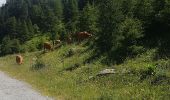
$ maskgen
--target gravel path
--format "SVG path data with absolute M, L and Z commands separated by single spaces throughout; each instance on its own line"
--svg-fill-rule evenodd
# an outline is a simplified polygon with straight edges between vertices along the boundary
M 12 78 L 2 72 L 0 72 L 0 100 L 52 100 L 51 98 L 43 96 L 39 93 L 32 89 L 31 86 L 25 83 Z

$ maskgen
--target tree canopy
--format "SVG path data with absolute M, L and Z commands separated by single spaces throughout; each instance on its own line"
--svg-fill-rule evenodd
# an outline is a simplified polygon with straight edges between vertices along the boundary
M 111 60 L 118 59 L 123 59 L 123 56 L 133 54 L 132 47 L 140 46 L 147 47 L 159 47 L 162 49 L 167 50 L 170 45 L 170 8 L 170 4 L 169 0 L 7 0 L 6 4 L 0 8 L 0 41 L 1 47 L 8 43 L 5 41 L 15 41 L 15 43 L 9 44 L 5 46 L 9 47 L 13 44 L 23 44 L 31 39 L 38 34 L 41 35 L 46 34 L 50 35 L 52 41 L 53 40 L 58 39 L 63 36 L 63 33 L 67 35 L 70 33 L 74 33 L 82 31 L 87 31 L 94 35 L 95 38 L 92 45 L 97 52 L 95 53 L 104 54 L 110 56 Z M 6 50 L 2 49 L 0 53 L 2 53 Z M 13 49 L 10 49 L 8 52 L 12 51 Z M 16 52 L 18 50 L 14 50 Z

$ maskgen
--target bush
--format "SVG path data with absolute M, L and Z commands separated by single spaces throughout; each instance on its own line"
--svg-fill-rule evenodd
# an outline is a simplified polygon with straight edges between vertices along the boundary
M 32 63 L 31 68 L 33 70 L 37 70 L 41 69 L 45 67 L 45 65 L 44 61 L 43 61 L 39 58 L 34 58 Z
M 0 47 L 0 54 L 3 55 L 9 54 L 18 53 L 20 52 L 21 48 L 19 41 L 20 40 L 14 39 L 11 40 L 9 37 L 5 37 L 4 39 L 3 37 L 2 43 Z
M 155 69 L 155 67 L 153 66 L 149 66 L 147 69 L 140 71 L 140 79 L 143 80 L 150 77 L 155 75 L 156 74 Z
M 23 45 L 22 46 L 22 52 L 31 52 L 35 51 L 40 50 L 43 48 L 43 43 L 48 40 L 48 37 L 44 36 L 39 36 L 35 37 L 28 41 Z
M 167 84 L 170 84 L 170 77 L 168 77 L 164 75 L 156 75 L 151 82 L 152 85 L 156 85 L 165 84 L 163 85 Z
M 77 48 L 71 48 L 66 52 L 65 56 L 68 57 L 70 57 L 81 52 L 82 51 L 80 47 L 79 49 Z
M 128 48 L 131 53 L 131 55 L 135 55 L 140 54 L 144 52 L 145 52 L 145 48 L 142 46 L 138 46 L 135 45 L 131 46 Z
M 119 24 L 117 33 L 119 33 L 119 35 L 117 35 L 114 41 L 116 41 L 116 42 L 112 44 L 112 46 L 111 53 L 108 54 L 109 58 L 112 62 L 121 63 L 126 59 L 126 57 L 132 56 L 142 52 L 143 51 L 144 51 L 143 47 L 141 46 L 137 46 L 137 43 L 139 39 L 143 37 L 142 31 L 143 33 L 142 24 L 140 20 L 130 18 L 126 18 L 123 22 Z
M 75 54 L 75 50 L 71 49 L 69 49 L 68 54 L 67 52 L 66 57 L 70 57 L 74 55 Z
M 118 32 L 122 35 L 121 39 L 124 41 L 127 41 L 129 43 L 133 43 L 134 44 L 136 39 L 140 39 L 139 38 L 143 37 L 143 33 L 142 35 L 143 31 L 142 24 L 140 20 L 135 19 L 131 18 L 127 18 L 123 21 L 125 22 L 123 22 L 119 25 Z
M 72 71 L 82 66 L 78 63 L 77 63 L 73 65 L 72 65 L 65 69 L 67 71 Z

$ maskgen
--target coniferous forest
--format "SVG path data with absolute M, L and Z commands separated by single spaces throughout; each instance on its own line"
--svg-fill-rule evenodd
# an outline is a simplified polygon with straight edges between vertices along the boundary
M 112 60 L 122 59 L 127 56 L 132 56 L 142 51 L 142 48 L 153 48 L 158 47 L 160 50 L 160 54 L 162 54 L 161 52 L 168 54 L 170 41 L 169 42 L 170 34 L 170 4 L 169 0 L 17 0 L 7 0 L 7 3 L 1 7 L 0 12 L 0 31 L 1 55 L 20 52 L 25 52 L 21 49 L 21 45 L 30 40 L 34 37 L 38 35 L 47 35 L 51 37 L 51 40 L 56 39 L 63 39 L 73 33 L 84 31 L 91 32 L 94 36 L 91 45 L 97 51 L 96 53 L 105 55 Z
M 7 0 L 5 4 L 0 7 L 0 70 L 10 73 L 11 76 L 14 76 L 29 83 L 47 95 L 53 96 L 58 100 L 58 98 L 62 100 L 115 100 L 170 100 L 170 17 L 170 0 Z M 22 62 L 18 63 L 15 58 L 17 54 L 19 57 L 23 57 Z M 78 37 L 79 33 L 87 35 L 86 39 L 82 39 L 82 37 Z M 48 42 L 47 49 L 44 44 Z

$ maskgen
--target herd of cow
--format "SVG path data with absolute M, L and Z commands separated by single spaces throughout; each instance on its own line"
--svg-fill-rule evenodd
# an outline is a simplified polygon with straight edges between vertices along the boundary
M 79 42 L 80 42 L 93 36 L 92 35 L 92 34 L 85 31 L 83 32 L 79 32 L 75 34 L 73 35 L 75 36 L 71 36 L 67 38 L 66 42 L 69 44 L 73 43 L 73 38 L 74 38 Z M 43 44 L 44 52 L 47 50 L 51 50 L 55 48 L 53 44 L 53 47 L 50 42 L 46 42 Z M 20 65 L 23 64 L 23 57 L 19 54 L 20 55 L 16 55 L 16 63 Z M 55 43 L 57 46 L 57 47 L 61 46 L 62 42 L 61 40 L 56 40 Z

